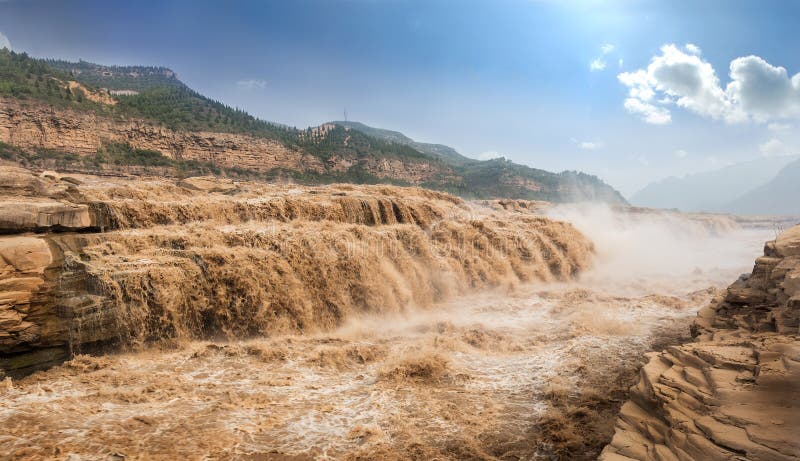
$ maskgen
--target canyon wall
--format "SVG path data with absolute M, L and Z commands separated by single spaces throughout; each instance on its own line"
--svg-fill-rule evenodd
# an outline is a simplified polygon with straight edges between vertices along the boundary
M 345 172 L 355 165 L 378 178 L 391 179 L 416 184 L 454 175 L 449 168 L 431 161 L 393 158 L 359 157 L 355 155 L 334 155 L 327 159 L 316 157 L 286 146 L 276 140 L 240 134 L 213 132 L 178 132 L 141 120 L 60 109 L 37 103 L 25 103 L 11 98 L 0 98 L 0 141 L 23 148 L 46 148 L 85 156 L 93 154 L 106 142 L 126 143 L 137 149 L 155 150 L 172 159 L 200 161 L 224 168 L 242 168 L 260 172 L 281 169 L 312 173 Z
M 700 312 L 693 326 L 694 342 L 650 354 L 650 361 L 642 368 L 640 381 L 631 391 L 631 398 L 622 408 L 616 424 L 616 434 L 599 459 L 606 461 L 645 460 L 800 460 L 800 342 L 798 327 L 800 323 L 800 226 L 794 226 L 766 244 L 764 256 L 757 259 L 752 273 L 742 277 L 729 287 L 725 295 Z
M 590 263 L 593 245 L 568 224 L 529 215 L 514 214 L 473 205 L 447 194 L 412 188 L 343 185 L 297 188 L 206 177 L 181 180 L 105 178 L 47 172 L 39 176 L 21 168 L 1 167 L 0 176 L 0 292 L 0 369 L 7 374 L 20 374 L 57 363 L 75 352 L 122 345 L 134 347 L 151 341 L 245 337 L 330 330 L 352 316 L 399 312 L 411 306 L 424 307 L 470 290 L 506 286 L 532 280 L 568 280 Z

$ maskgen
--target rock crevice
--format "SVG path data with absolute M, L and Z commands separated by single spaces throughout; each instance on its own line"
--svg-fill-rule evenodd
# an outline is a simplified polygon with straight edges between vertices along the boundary
M 800 226 L 795 226 L 765 245 L 764 256 L 757 259 L 752 273 L 743 276 L 729 287 L 726 293 L 700 312 L 693 326 L 694 342 L 669 348 L 659 353 L 651 353 L 649 362 L 642 368 L 639 382 L 631 391 L 631 398 L 621 409 L 613 439 L 600 456 L 605 461 L 630 460 L 800 460 L 800 339 L 797 334 L 800 321 Z

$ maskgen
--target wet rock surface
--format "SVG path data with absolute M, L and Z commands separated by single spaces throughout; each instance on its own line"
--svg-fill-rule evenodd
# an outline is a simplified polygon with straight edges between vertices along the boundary
M 593 244 L 573 226 L 541 216 L 549 204 L 519 201 L 467 202 L 449 195 L 415 188 L 343 185 L 300 187 L 206 178 L 113 178 L 0 168 L 8 180 L 0 190 L 0 208 L 7 210 L 0 238 L 0 369 L 8 376 L 0 389 L 5 405 L 0 411 L 0 449 L 19 459 L 71 457 L 302 459 L 594 459 L 614 431 L 611 425 L 645 351 L 668 347 L 659 357 L 681 361 L 692 315 L 731 274 L 681 264 L 679 279 L 665 279 L 629 269 L 639 258 L 598 261 Z M 746 326 L 759 334 L 784 336 L 796 323 L 791 310 L 749 309 L 750 303 L 795 305 L 794 240 L 785 238 L 769 246 L 752 274 L 727 291 L 726 314 L 712 317 L 734 332 Z M 714 376 L 716 368 L 736 371 L 734 381 L 747 388 L 766 376 L 766 363 L 785 367 L 786 343 L 765 337 L 762 341 L 733 339 L 695 352 L 697 371 L 686 364 L 663 380 L 699 400 L 727 375 Z M 769 455 L 792 449 L 782 434 L 763 430 L 760 418 L 731 405 L 724 421 L 756 421 L 742 430 Z M 728 231 L 728 220 L 703 218 L 681 223 L 687 240 Z M 754 448 L 729 448 L 728 433 L 712 419 L 699 420 L 692 444 L 711 434 L 730 451 Z M 666 368 L 662 360 L 643 369 L 655 390 Z M 622 414 L 632 421 L 651 410 L 626 404 Z M 773 421 L 793 429 L 791 414 Z M 778 394 L 769 392 L 747 401 L 761 402 Z M 614 220 L 638 219 L 635 214 L 613 215 Z M 656 227 L 667 225 L 674 217 L 666 216 Z
M 192 190 L 207 192 L 230 192 L 236 190 L 237 187 L 232 180 L 227 180 L 210 176 L 204 177 L 192 177 L 183 179 L 178 182 L 179 186 Z
M 65 364 L 18 379 L 0 381 L 0 451 L 16 459 L 67 458 L 106 459 L 114 454 L 130 459 L 236 459 L 447 460 L 594 459 L 609 436 L 622 392 L 632 383 L 643 352 L 653 347 L 653 341 L 675 343 L 685 339 L 694 310 L 708 300 L 709 292 L 685 296 L 612 295 L 592 285 L 555 283 L 473 293 L 430 306 L 393 313 L 353 316 L 336 330 L 318 333 L 273 335 L 242 340 L 193 340 L 97 356 L 77 355 Z
M 453 196 L 421 189 L 378 186 L 289 187 L 205 177 L 171 180 L 155 178 L 111 178 L 46 172 L 40 175 L 16 167 L 1 167 L 0 210 L 0 310 L 0 371 L 17 376 L 59 362 L 73 353 L 124 344 L 130 346 L 165 339 L 241 338 L 281 333 L 329 331 L 357 313 L 402 311 L 409 305 L 424 306 L 472 290 L 536 280 L 569 280 L 590 263 L 593 245 L 568 224 L 533 216 L 514 216 L 474 207 Z
M 798 333 L 800 313 L 800 227 L 796 225 L 765 245 L 764 256 L 757 259 L 752 273 L 743 276 L 729 287 L 726 293 L 700 312 L 693 326 L 695 340 L 687 344 L 667 348 L 664 352 L 651 354 L 649 362 L 642 369 L 639 383 L 631 390 L 631 399 L 622 407 L 612 442 L 602 453 L 600 460 L 720 460 L 741 459 L 764 460 L 800 460 L 800 340 Z

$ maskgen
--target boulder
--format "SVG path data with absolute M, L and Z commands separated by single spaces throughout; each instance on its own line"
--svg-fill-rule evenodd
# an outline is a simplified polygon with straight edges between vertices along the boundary
M 236 190 L 237 186 L 233 181 L 228 179 L 218 178 L 211 176 L 205 176 L 201 177 L 194 177 L 186 178 L 178 182 L 178 185 L 187 189 L 206 192 L 228 192 Z
M 50 229 L 73 230 L 82 230 L 92 226 L 92 221 L 88 205 L 84 204 L 63 203 L 58 201 L 13 199 L 7 200 L 0 199 L 0 231 L 7 233 L 17 233 L 27 231 L 37 231 Z
M 800 226 L 795 226 L 780 234 L 775 241 L 774 247 L 777 255 L 781 257 L 800 256 Z
M 41 292 L 45 284 L 45 271 L 53 262 L 53 255 L 47 242 L 40 238 L 23 236 L 0 237 L 0 354 L 16 351 L 21 344 L 39 341 L 42 327 L 35 320 L 39 314 L 32 308 L 34 300 Z
M 19 237 L 4 237 L 0 238 L 0 256 L 5 263 L 13 267 L 16 271 L 24 273 L 43 273 L 45 268 L 52 263 L 53 259 L 49 246 L 44 240 L 34 237 L 21 236 Z
M 22 168 L 7 166 L 0 166 L 0 195 L 27 196 L 37 196 L 45 194 L 47 187 L 47 181 L 36 176 L 28 170 Z
M 44 171 L 40 176 L 51 180 L 58 181 L 66 182 L 75 185 L 82 185 L 83 181 L 73 176 L 63 174 L 53 171 Z

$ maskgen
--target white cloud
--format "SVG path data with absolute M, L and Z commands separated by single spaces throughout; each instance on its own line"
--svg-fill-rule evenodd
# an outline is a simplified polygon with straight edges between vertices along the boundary
M 504 158 L 502 155 L 495 151 L 487 151 L 482 153 L 477 156 L 479 160 L 490 160 L 500 158 Z
M 593 72 L 598 71 L 602 71 L 606 69 L 608 65 L 604 57 L 605 56 L 611 54 L 617 48 L 612 44 L 608 43 L 600 46 L 602 56 L 594 58 L 589 64 L 589 69 Z M 622 67 L 622 61 L 620 58 L 619 62 L 619 66 Z
M 262 90 L 266 88 L 267 84 L 266 80 L 254 79 L 247 79 L 243 80 L 240 80 L 235 83 L 239 88 L 247 90 Z
M 623 67 L 624 62 L 623 58 L 619 58 L 618 61 L 618 67 L 621 68 Z
M 674 155 L 679 158 L 684 158 L 688 156 L 688 152 L 682 149 L 681 149 L 674 151 Z
M 713 67 L 699 56 L 699 47 L 690 44 L 685 47 L 686 51 L 679 49 L 676 45 L 671 44 L 661 47 L 661 54 L 654 57 L 646 68 L 618 74 L 618 80 L 630 89 L 624 105 L 630 112 L 641 115 L 648 123 L 662 123 L 670 117 L 669 110 L 661 106 L 673 104 L 708 118 L 734 123 L 750 120 L 762 122 L 778 119 L 800 117 L 800 73 L 790 78 L 785 68 L 773 66 L 757 56 L 748 56 L 735 59 L 730 64 L 730 83 L 723 89 Z
M 696 45 L 691 43 L 689 43 L 685 45 L 685 49 L 691 54 L 696 55 L 701 55 L 702 53 L 701 49 Z
M 1 32 L 0 33 L 0 49 L 6 48 L 10 50 L 12 49 L 11 43 L 9 39 Z
M 759 150 L 762 155 L 766 157 L 785 156 L 793 155 L 794 154 L 789 147 L 785 145 L 785 143 L 778 139 L 773 138 L 764 143 L 759 145 Z
M 629 97 L 645 102 L 652 100 L 656 93 L 651 84 L 651 80 L 646 71 L 642 70 L 639 70 L 634 72 L 626 72 L 618 75 L 618 80 L 629 87 Z
M 651 124 L 662 125 L 671 123 L 671 115 L 668 110 L 651 104 L 636 98 L 629 98 L 625 100 L 624 106 L 629 112 L 641 115 L 646 122 Z
M 776 118 L 788 118 L 800 116 L 800 73 L 796 74 L 790 79 L 785 68 L 772 66 L 760 57 L 752 56 L 736 58 L 730 65 L 730 73 L 732 80 L 727 89 L 731 99 L 735 102 L 754 119 L 758 121 L 765 121 Z
M 604 145 L 604 143 L 600 141 L 581 141 L 574 138 L 570 140 L 579 148 L 585 150 L 596 150 L 602 148 Z
M 606 69 L 606 62 L 599 58 L 597 58 L 590 62 L 589 69 L 590 67 L 590 71 L 601 71 L 605 69 Z

